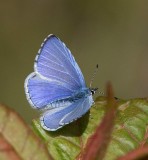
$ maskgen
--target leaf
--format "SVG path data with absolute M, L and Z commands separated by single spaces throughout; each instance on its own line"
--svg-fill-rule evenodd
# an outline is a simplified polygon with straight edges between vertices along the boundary
M 62 128 L 55 132 L 44 131 L 40 125 L 39 119 L 33 120 L 33 124 L 35 131 L 47 144 L 49 152 L 55 160 L 73 160 L 79 157 L 79 155 L 85 147 L 88 140 L 94 133 L 97 127 L 101 122 L 107 108 L 106 106 L 107 102 L 106 97 L 98 97 L 95 102 L 95 105 L 89 110 L 91 111 L 78 120 Z M 122 100 L 118 99 L 117 105 L 118 109 L 117 115 L 115 121 L 115 125 L 111 136 L 111 140 L 104 158 L 104 160 L 114 160 L 119 157 L 124 155 L 133 150 L 138 148 L 142 148 L 144 145 L 148 144 L 148 103 L 147 99 L 142 99 L 138 98 L 140 99 Z
M 146 147 L 139 148 L 135 150 L 130 152 L 126 155 L 119 158 L 116 160 L 148 160 L 148 146 L 144 146 Z
M 107 106 L 106 104 L 107 110 L 104 117 L 103 117 L 102 121 L 98 127 L 97 128 L 94 134 L 90 137 L 89 138 L 86 145 L 85 149 L 80 152 L 82 152 L 79 157 L 78 159 L 85 160 L 97 160 L 95 159 L 103 160 L 104 156 L 105 156 L 106 150 L 110 140 L 112 131 L 113 130 L 114 122 L 116 115 L 117 104 L 113 94 L 112 88 L 110 83 L 109 82 L 107 89 Z
M 44 144 L 43 143 L 32 131 L 25 123 L 19 115 L 11 109 L 3 105 L 0 105 L 0 160 L 31 160 L 42 160 L 40 159 L 48 160 L 52 159 L 49 154 Z
M 114 130 L 112 134 L 112 139 L 109 146 L 105 160 L 112 160 L 131 151 L 135 149 L 145 147 L 143 146 L 147 145 L 148 139 L 148 104 L 147 99 L 132 99 L 134 100 L 124 101 L 119 100 L 118 109 L 119 109 L 118 114 L 116 118 Z
M 0 134 L 0 159 L 7 160 L 11 160 L 9 159 L 14 160 L 21 160 L 21 156 L 20 158 L 19 156 L 13 148 L 6 140 L 3 136 L 4 135 Z

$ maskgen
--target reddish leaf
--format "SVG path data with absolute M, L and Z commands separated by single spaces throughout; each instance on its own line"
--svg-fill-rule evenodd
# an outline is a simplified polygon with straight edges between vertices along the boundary
M 136 149 L 136 150 L 130 152 L 126 155 L 119 158 L 116 160 L 148 160 L 148 146 L 144 146 L 146 147 Z
M 85 148 L 77 159 L 86 160 L 93 160 L 97 159 L 102 160 L 105 154 L 107 147 L 109 143 L 113 127 L 114 123 L 115 116 L 116 110 L 116 101 L 115 101 L 112 89 L 111 84 L 108 84 L 107 89 L 107 106 L 107 111 L 101 123 L 97 128 L 95 132 L 88 140 Z
M 0 136 L 0 158 L 4 160 L 21 160 L 21 158 L 14 149 L 6 140 L 2 135 L 1 133 Z
M 0 105 L 0 160 L 30 160 L 28 159 L 35 160 L 39 160 L 43 159 L 46 160 L 50 160 L 52 159 L 49 154 L 44 144 L 32 131 L 29 126 L 27 126 L 21 117 L 15 112 L 11 109 L 3 105 Z

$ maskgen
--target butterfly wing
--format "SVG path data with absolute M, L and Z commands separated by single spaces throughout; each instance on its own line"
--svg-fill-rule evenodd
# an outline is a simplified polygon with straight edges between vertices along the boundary
M 55 101 L 56 98 L 57 102 L 59 100 L 65 99 L 70 97 L 70 96 L 73 92 L 73 90 L 71 90 L 63 85 L 61 85 L 61 83 L 56 82 L 56 83 L 53 81 L 49 82 L 48 80 L 41 78 L 33 72 L 26 78 L 25 84 L 25 88 L 26 96 L 29 102 L 33 108 L 44 109 L 58 107 L 54 105 L 51 103 Z
M 90 108 L 93 103 L 92 95 L 91 95 L 72 103 L 66 104 L 67 105 L 59 108 L 55 108 L 45 112 L 41 117 L 40 119 L 42 127 L 46 130 L 53 131 L 54 131 L 71 122 L 79 118 L 87 112 Z
M 86 113 L 90 108 L 94 102 L 92 98 L 92 95 L 90 95 L 80 100 L 75 104 L 75 108 L 70 112 L 64 116 L 60 122 L 61 125 L 68 124 L 69 122 L 73 122 L 72 121 L 77 119 Z
M 50 108 L 51 106 L 50 104 L 60 99 L 64 99 L 71 96 L 72 94 L 81 88 L 86 87 L 83 75 L 78 65 L 75 60 L 70 51 L 60 39 L 53 35 L 49 35 L 44 41 L 35 59 L 35 61 L 34 68 L 35 72 L 30 74 L 26 79 L 25 82 L 25 90 L 27 98 L 32 107 L 36 108 L 43 109 L 47 107 Z
M 74 90 L 77 90 L 81 88 L 86 87 L 83 75 L 78 65 L 75 60 L 70 51 L 66 46 L 60 39 L 53 35 L 49 35 L 44 41 L 42 45 L 41 44 L 41 48 L 39 51 L 37 56 L 36 56 L 34 68 L 35 72 L 48 79 L 52 81 L 59 81 L 63 84 L 69 87 Z

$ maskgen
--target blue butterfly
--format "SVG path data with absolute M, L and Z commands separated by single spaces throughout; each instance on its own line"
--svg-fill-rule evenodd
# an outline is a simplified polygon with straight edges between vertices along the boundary
M 25 91 L 27 99 L 31 106 L 36 109 L 41 110 L 43 113 L 40 118 L 41 125 L 45 130 L 54 131 L 75 120 L 79 118 L 87 112 L 90 108 L 94 102 L 92 96 L 98 88 L 93 89 L 87 88 L 83 75 L 78 65 L 75 60 L 70 51 L 62 41 L 54 35 L 49 35 L 44 41 L 41 46 L 35 59 L 34 66 L 34 72 L 27 77 L 25 81 Z

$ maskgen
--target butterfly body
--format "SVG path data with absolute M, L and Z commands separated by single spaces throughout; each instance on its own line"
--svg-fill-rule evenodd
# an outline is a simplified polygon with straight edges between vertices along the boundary
M 43 42 L 39 51 L 35 59 L 34 68 L 34 72 L 27 77 L 25 81 L 25 90 L 27 99 L 31 106 L 35 109 L 41 110 L 43 113 L 40 119 L 42 127 L 46 130 L 54 131 L 71 122 L 79 118 L 86 113 L 94 102 L 92 95 L 96 90 L 87 88 L 83 75 L 78 65 L 75 60 L 70 51 L 66 46 L 60 39 L 53 35 L 49 35 Z
M 82 89 L 81 89 L 75 92 L 69 99 L 69 100 L 74 101 L 76 101 L 82 98 L 88 97 L 87 96 L 92 94 L 89 88 L 84 88 Z

